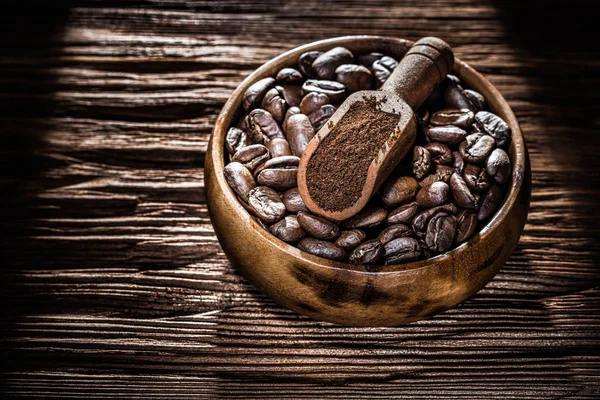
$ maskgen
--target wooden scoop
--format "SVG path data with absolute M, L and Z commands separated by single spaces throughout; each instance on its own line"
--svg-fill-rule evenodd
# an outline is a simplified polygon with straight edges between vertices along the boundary
M 417 110 L 432 92 L 435 86 L 441 82 L 452 69 L 454 61 L 453 53 L 449 45 L 440 39 L 433 37 L 425 37 L 416 42 L 403 58 L 379 91 L 361 91 L 350 95 L 309 143 L 302 156 L 298 169 L 298 189 L 305 204 L 311 212 L 333 220 L 341 221 L 350 218 L 362 210 L 372 196 L 413 145 L 416 135 L 417 125 L 413 110 Z M 373 104 L 374 98 L 377 103 L 377 110 L 373 108 L 373 119 L 382 111 L 400 116 L 396 128 L 389 131 L 389 137 L 381 147 L 370 164 L 360 197 L 351 205 L 342 209 L 324 209 L 312 196 L 307 185 L 307 174 L 311 168 L 310 161 L 319 146 L 331 132 L 338 126 L 338 122 L 344 117 L 352 105 L 369 101 Z M 348 165 L 349 160 L 341 160 L 337 159 L 336 165 Z M 351 135 L 361 135 L 359 130 Z M 348 182 L 338 182 L 342 185 Z

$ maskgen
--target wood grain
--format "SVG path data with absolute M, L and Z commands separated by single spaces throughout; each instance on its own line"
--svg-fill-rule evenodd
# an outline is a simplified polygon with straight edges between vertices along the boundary
M 599 397 L 600 262 L 598 201 L 600 182 L 598 124 L 600 87 L 598 50 L 562 46 L 561 42 L 534 47 L 525 39 L 531 32 L 506 19 L 500 2 L 427 0 L 420 2 L 342 1 L 334 3 L 303 1 L 210 2 L 136 1 L 127 8 L 119 1 L 82 1 L 62 11 L 33 8 L 3 19 L 0 58 L 1 205 L 3 238 L 1 353 L 4 360 L 2 387 L 6 398 L 412 398 L 470 398 L 593 399 Z M 204 201 L 202 165 L 209 134 L 219 109 L 240 81 L 260 64 L 283 51 L 312 40 L 359 33 L 390 35 L 414 40 L 424 35 L 439 35 L 452 45 L 457 56 L 476 67 L 503 93 L 516 114 L 528 143 L 533 172 L 532 205 L 524 235 L 509 262 L 486 288 L 456 308 L 434 318 L 399 328 L 343 328 L 310 320 L 273 304 L 238 275 L 228 264 L 212 232 Z

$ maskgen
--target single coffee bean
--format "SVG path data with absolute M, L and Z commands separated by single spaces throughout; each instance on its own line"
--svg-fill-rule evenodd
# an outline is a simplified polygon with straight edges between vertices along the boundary
M 365 240 L 366 236 L 365 232 L 361 230 L 357 229 L 347 230 L 341 232 L 339 237 L 336 239 L 335 244 L 347 251 L 351 250 L 357 246 Z
M 410 237 L 402 237 L 393 240 L 384 245 L 385 265 L 391 265 L 414 261 L 420 258 L 422 253 L 421 248 L 417 240 Z
M 403 203 L 413 200 L 420 188 L 419 184 L 415 178 L 404 176 L 390 179 L 383 185 L 381 192 L 381 198 L 383 202 L 387 207 L 391 207 Z
M 454 172 L 454 168 L 442 165 L 436 165 L 432 173 L 424 178 L 424 179 L 419 182 L 422 188 L 430 185 L 436 182 L 442 182 L 449 183 L 450 177 Z
M 463 177 L 468 187 L 473 190 L 479 192 L 487 190 L 490 186 L 492 181 L 485 169 L 473 164 L 467 164 L 464 170 Z
M 300 111 L 299 107 L 290 107 L 286 112 L 282 126 L 284 132 L 287 132 L 287 122 L 291 116 L 297 114 L 301 114 L 301 109 Z
M 265 144 L 274 138 L 284 138 L 283 132 L 278 124 L 269 112 L 261 109 L 255 109 L 248 115 L 247 119 L 248 132 L 253 142 L 259 144 Z
M 255 188 L 256 184 L 250 171 L 242 164 L 238 162 L 231 162 L 224 167 L 224 175 L 228 184 L 234 191 L 244 202 L 248 202 L 248 199 L 250 191 Z
M 490 154 L 486 161 L 486 169 L 488 174 L 492 176 L 497 183 L 502 184 L 506 183 L 510 177 L 511 173 L 511 164 L 510 159 L 508 155 L 503 149 L 497 148 Z
M 267 146 L 270 154 L 272 158 L 275 158 L 283 156 L 288 156 L 292 155 L 291 150 L 289 144 L 287 140 L 282 138 L 274 138 L 269 142 Z
M 459 207 L 469 209 L 477 209 L 478 203 L 476 197 L 472 193 L 462 177 L 459 174 L 455 173 L 450 177 L 450 189 L 454 200 Z
M 266 162 L 269 158 L 269 152 L 267 148 L 263 145 L 259 144 L 247 146 L 235 153 L 231 160 L 233 162 L 241 162 L 249 171 L 254 171 L 256 167 Z
M 298 241 L 305 237 L 306 233 L 302 229 L 299 224 L 295 215 L 286 215 L 283 219 L 277 222 L 270 227 L 270 232 L 275 236 L 284 241 L 288 243 L 293 243 Z
M 345 95 L 345 89 L 344 85 L 340 83 L 335 81 L 323 80 L 315 80 L 309 79 L 302 85 L 302 89 L 305 94 L 313 92 L 324 94 L 328 96 L 333 103 L 337 103 L 341 101 Z
M 286 104 L 285 100 L 281 97 L 279 92 L 276 88 L 272 88 L 265 94 L 261 104 L 261 108 L 270 113 L 277 122 L 280 123 L 282 122 L 286 111 Z
M 453 126 L 465 129 L 473 123 L 475 115 L 471 110 L 467 109 L 443 109 L 433 114 L 430 120 L 430 124 L 437 126 Z
M 336 224 L 322 217 L 317 216 L 301 211 L 297 213 L 298 221 L 303 230 L 309 234 L 309 235 L 318 239 L 326 239 L 324 240 L 334 239 L 340 235 L 340 229 Z
M 282 200 L 288 212 L 292 213 L 296 213 L 300 211 L 309 212 L 303 201 L 297 188 L 292 188 L 283 193 Z
M 457 226 L 456 216 L 443 212 L 439 212 L 431 218 L 428 224 L 425 239 L 426 244 L 428 248 L 437 252 L 443 252 L 451 248 L 454 242 L 456 236 Z
M 342 222 L 342 226 L 347 229 L 360 228 L 373 227 L 378 225 L 385 221 L 387 217 L 387 212 L 382 208 L 371 205 L 364 207 L 364 209 L 353 217 Z
M 281 97 L 285 100 L 287 105 L 291 107 L 297 107 L 300 103 L 303 96 L 301 87 L 296 85 L 283 85 L 281 86 L 276 86 L 276 88 L 280 94 Z
M 432 165 L 430 153 L 424 148 L 420 146 L 414 146 L 413 151 L 412 172 L 416 179 L 420 180 L 428 173 Z
M 457 231 L 456 242 L 461 243 L 466 241 L 474 234 L 477 224 L 477 216 L 475 212 L 468 210 L 464 210 L 458 214 L 456 218 L 457 220 Z
M 477 217 L 479 221 L 484 221 L 490 218 L 494 214 L 501 204 L 504 197 L 503 189 L 497 184 L 493 184 L 480 201 L 481 203 Z
M 297 184 L 297 170 L 300 159 L 294 156 L 281 156 L 283 157 L 274 158 L 269 160 L 265 163 L 263 168 L 257 176 L 257 180 L 259 184 L 272 188 L 278 191 L 283 191 L 295 187 Z
M 303 78 L 301 72 L 293 68 L 282 68 L 278 73 L 275 78 L 277 82 L 285 84 L 297 84 L 302 82 Z
M 323 52 L 317 51 L 309 51 L 311 52 L 306 52 L 301 55 L 298 60 L 298 66 L 300 71 L 305 75 L 310 78 L 314 78 L 316 76 L 314 71 L 312 67 L 313 62 L 321 55 L 323 54 Z
M 312 68 L 318 78 L 322 80 L 330 80 L 334 78 L 337 67 L 344 64 L 352 64 L 354 61 L 354 56 L 349 50 L 343 47 L 336 47 L 322 54 L 316 59 L 313 61 Z
M 453 145 L 457 144 L 461 142 L 465 139 L 468 134 L 466 130 L 456 126 L 448 125 L 446 126 L 433 126 L 425 128 L 425 133 L 428 138 L 433 142 L 440 142 L 449 145 Z
M 387 227 L 378 235 L 377 239 L 384 245 L 394 239 L 402 237 L 407 237 L 412 236 L 413 233 L 411 228 L 404 224 L 395 224 Z
M 474 105 L 475 109 L 474 111 L 481 111 L 485 109 L 486 107 L 486 101 L 483 95 L 476 91 L 469 89 L 464 89 L 463 93 L 471 102 Z
M 331 102 L 328 96 L 324 94 L 315 92 L 311 92 L 304 96 L 299 106 L 301 113 L 306 114 L 304 115 L 309 115 L 320 108 L 322 106 Z
M 410 224 L 413 219 L 419 210 L 419 205 L 415 202 L 403 205 L 389 213 L 387 220 L 388 224 L 394 224 L 403 223 Z
M 428 209 L 417 214 L 412 221 L 412 227 L 413 231 L 418 238 L 424 238 L 426 232 L 427 226 L 431 218 L 437 213 L 442 211 L 451 214 L 457 214 L 457 209 L 454 204 L 450 203 Z
M 454 158 L 454 162 L 453 167 L 455 172 L 462 175 L 463 172 L 465 167 L 465 163 L 462 157 L 458 151 L 454 151 L 452 154 Z
M 368 68 L 371 68 L 372 64 L 376 61 L 380 59 L 384 56 L 382 53 L 372 52 L 374 53 L 370 53 L 356 56 L 357 63 Z
M 435 164 L 448 165 L 453 165 L 453 159 L 452 152 L 449 147 L 442 143 L 436 142 L 425 144 L 424 148 L 428 150 L 430 154 L 432 162 Z
M 373 71 L 373 75 L 374 75 L 379 88 L 384 83 L 385 83 L 391 74 L 392 70 L 388 68 L 383 64 L 381 60 L 377 60 L 375 61 L 374 61 L 371 67 Z
M 443 94 L 444 100 L 446 107 L 451 108 L 464 109 L 468 109 L 472 111 L 476 111 L 476 109 L 467 96 L 465 95 L 461 86 L 453 82 L 449 82 L 446 87 Z
M 271 223 L 275 222 L 284 217 L 286 209 L 277 192 L 274 190 L 265 186 L 257 186 L 249 192 L 248 204 L 254 211 L 259 218 L 266 222 Z
M 236 127 L 231 127 L 228 131 L 226 135 L 226 147 L 229 154 L 233 155 L 243 147 L 248 146 L 252 143 L 245 131 Z
M 301 157 L 308 144 L 315 134 L 314 129 L 308 117 L 303 114 L 296 114 L 291 116 L 287 121 L 286 128 L 286 137 L 289 143 L 292 154 L 298 157 Z
M 495 142 L 492 137 L 481 133 L 475 133 L 468 136 L 465 141 L 462 142 L 459 147 L 460 156 L 467 162 L 472 163 L 483 163 L 495 146 Z
M 389 70 L 392 71 L 396 68 L 398 64 L 397 60 L 389 56 L 384 56 L 379 60 L 381 64 Z
M 275 81 L 272 77 L 268 77 L 260 80 L 251 85 L 246 91 L 243 96 L 243 106 L 246 111 L 250 110 L 257 107 L 261 102 L 264 95 L 275 85 Z
M 327 241 L 310 238 L 305 238 L 300 241 L 298 245 L 299 249 L 308 253 L 315 256 L 322 257 L 328 259 L 339 261 L 346 260 L 347 254 L 342 248 L 338 246 L 333 243 Z
M 344 85 L 347 91 L 351 93 L 362 90 L 367 90 L 371 89 L 372 79 L 372 74 L 370 70 L 362 65 L 348 64 L 342 64 L 335 70 L 336 76 L 336 81 Z
M 384 249 L 382 244 L 376 239 L 373 239 L 368 241 L 361 244 L 352 251 L 349 256 L 349 261 L 353 263 L 362 264 L 367 264 L 374 263 L 380 260 L 384 254 Z
M 420 189 L 416 196 L 416 201 L 420 207 L 425 208 L 433 207 L 438 206 L 446 202 L 448 198 L 449 190 L 449 186 L 444 182 L 435 182 L 428 186 L 424 187 Z
M 483 131 L 495 139 L 497 146 L 502 146 L 510 140 L 511 134 L 511 130 L 508 124 L 502 119 L 493 113 L 485 111 L 479 111 L 475 116 L 476 121 Z
M 335 113 L 336 109 L 333 105 L 327 104 L 320 107 L 320 108 L 309 115 L 309 119 L 315 131 L 318 132 L 324 124 L 328 121 L 331 116 Z

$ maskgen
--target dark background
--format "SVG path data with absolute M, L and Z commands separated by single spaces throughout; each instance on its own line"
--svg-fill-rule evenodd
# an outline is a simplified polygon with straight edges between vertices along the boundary
M 598 250 L 600 161 L 599 50 L 593 2 L 426 0 L 421 2 L 341 1 L 324 4 L 315 1 L 201 2 L 153 1 L 7 2 L 0 16 L 0 159 L 2 251 L 1 318 L 4 397 L 39 398 L 184 397 L 269 398 L 383 397 L 538 398 L 598 398 L 600 279 Z M 505 96 L 519 120 L 529 148 L 533 172 L 533 193 L 529 220 L 520 243 L 504 269 L 481 292 L 458 307 L 429 320 L 398 328 L 345 328 L 314 321 L 277 306 L 239 276 L 227 262 L 212 233 L 205 206 L 202 175 L 203 153 L 216 115 L 235 87 L 256 67 L 281 52 L 310 41 L 349 34 L 377 34 L 416 39 L 425 35 L 438 35 L 453 45 L 456 55 L 486 75 Z

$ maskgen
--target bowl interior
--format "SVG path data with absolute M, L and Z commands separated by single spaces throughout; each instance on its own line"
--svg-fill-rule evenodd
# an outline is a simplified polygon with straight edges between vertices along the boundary
M 240 117 L 240 106 L 243 94 L 251 84 L 264 77 L 273 76 L 283 67 L 293 66 L 302 53 L 315 50 L 324 51 L 337 46 L 346 47 L 355 54 L 378 52 L 401 59 L 413 43 L 403 39 L 373 36 L 347 36 L 311 43 L 291 50 L 269 61 L 255 71 L 243 81 L 228 100 L 218 118 L 213 132 L 211 154 L 213 159 L 217 183 L 221 186 L 226 197 L 242 221 L 247 221 L 252 227 L 254 231 L 268 242 L 269 246 L 273 246 L 302 262 L 306 262 L 317 268 L 331 268 L 373 273 L 374 267 L 340 262 L 325 259 L 308 254 L 280 240 L 261 227 L 241 205 L 225 180 L 223 170 L 225 163 L 225 135 L 229 127 Z M 469 87 L 483 94 L 490 110 L 505 120 L 512 129 L 512 138 L 509 151 L 512 164 L 512 174 L 509 189 L 501 206 L 487 224 L 467 242 L 443 254 L 424 260 L 397 265 L 377 266 L 376 273 L 396 272 L 428 267 L 445 258 L 454 257 L 473 244 L 485 239 L 486 235 L 497 227 L 516 201 L 525 174 L 526 152 L 523 137 L 515 116 L 507 102 L 491 83 L 471 67 L 456 57 L 453 72 Z

